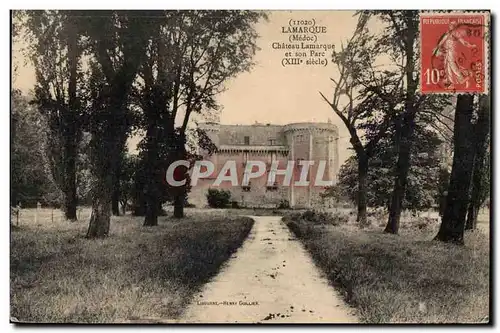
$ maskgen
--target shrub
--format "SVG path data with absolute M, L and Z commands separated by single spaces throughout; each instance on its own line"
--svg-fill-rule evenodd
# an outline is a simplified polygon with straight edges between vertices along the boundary
M 415 229 L 422 230 L 427 229 L 433 227 L 437 227 L 438 224 L 439 226 L 439 219 L 437 219 L 426 217 L 419 217 L 415 218 L 412 218 L 401 222 L 401 228 L 406 229 Z
M 337 224 L 347 224 L 349 221 L 349 216 L 341 213 L 334 213 L 333 215 L 332 213 L 332 218 L 337 221 Z
M 207 194 L 206 196 L 209 207 L 214 208 L 227 208 L 229 205 L 231 201 L 231 194 L 228 190 L 210 189 L 209 189 Z
M 290 207 L 289 201 L 284 199 L 283 200 L 282 199 L 278 205 L 277 204 L 277 209 L 289 209 Z
M 308 222 L 319 225 L 329 224 L 333 225 L 346 224 L 349 218 L 345 215 L 340 213 L 336 213 L 332 214 L 333 213 L 319 211 L 315 210 L 308 210 L 302 213 L 295 213 L 290 215 L 289 219 L 293 221 L 298 221 L 300 220 Z

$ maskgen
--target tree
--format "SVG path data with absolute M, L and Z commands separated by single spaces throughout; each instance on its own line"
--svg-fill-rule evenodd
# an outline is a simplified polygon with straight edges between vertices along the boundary
M 489 166 L 490 162 L 490 157 L 488 147 L 488 143 L 490 127 L 490 103 L 488 95 L 483 95 L 479 97 L 478 114 L 477 122 L 474 126 L 474 163 L 472 183 L 471 197 L 468 210 L 465 230 L 471 230 L 475 229 L 480 208 L 483 204 L 489 194 L 489 190 L 490 184 L 489 180 L 490 176 L 490 170 Z
M 133 186 L 131 196 L 132 205 L 131 209 L 134 216 L 144 216 L 146 209 L 146 202 L 145 195 L 144 191 L 147 178 L 146 172 L 144 170 L 144 159 L 141 151 L 138 156 L 137 165 L 133 177 Z
M 10 204 L 14 206 L 20 202 L 25 207 L 36 207 L 37 202 L 53 206 L 58 205 L 60 200 L 61 194 L 53 179 L 47 153 L 47 137 L 45 129 L 47 125 L 43 116 L 39 113 L 38 109 L 29 103 L 29 99 L 21 94 L 18 90 L 11 91 L 11 158 L 10 162 L 11 172 Z
M 78 158 L 77 171 L 77 192 L 79 205 L 91 206 L 92 201 L 92 180 L 90 154 L 90 140 L 91 138 L 88 132 L 83 132 L 82 139 L 80 143 Z
M 368 39 L 368 43 L 373 43 L 371 54 L 383 55 L 386 63 L 389 58 L 391 64 L 390 71 L 386 70 L 382 73 L 388 74 L 397 79 L 397 86 L 402 83 L 401 89 L 394 89 L 395 94 L 384 94 L 388 92 L 377 88 L 370 91 L 394 109 L 393 117 L 396 127 L 395 153 L 398 157 L 395 168 L 394 187 L 392 193 L 388 223 L 385 229 L 386 232 L 397 233 L 399 228 L 399 222 L 408 180 L 413 137 L 416 125 L 419 120 L 417 116 L 425 111 L 428 117 L 436 116 L 436 110 L 443 116 L 441 107 L 432 108 L 431 105 L 446 105 L 446 98 L 423 96 L 416 95 L 418 84 L 418 75 L 414 75 L 416 71 L 416 61 L 418 53 L 417 41 L 418 31 L 418 11 L 390 11 L 363 11 L 356 13 L 359 15 L 358 28 L 365 26 L 371 17 L 376 17 L 385 29 L 381 34 Z M 365 63 L 358 61 L 350 64 L 349 69 L 361 66 L 360 73 L 371 75 L 372 70 L 370 66 L 374 61 Z M 382 129 L 378 123 L 371 127 L 372 133 L 376 133 Z M 363 163 L 358 163 L 359 167 L 363 167 Z
M 448 193 L 446 199 L 446 204 L 439 231 L 435 239 L 445 242 L 450 242 L 459 244 L 463 244 L 463 238 L 465 226 L 465 222 L 470 196 L 470 187 L 472 178 L 474 163 L 474 127 L 472 122 L 472 118 L 474 106 L 474 95 L 459 95 L 457 99 L 454 130 L 454 151 L 453 162 Z
M 448 169 L 448 168 L 441 167 L 440 170 L 438 180 L 438 188 L 437 195 L 435 199 L 436 203 L 438 204 L 439 210 L 439 214 L 442 218 L 444 211 L 446 204 L 446 200 L 447 192 L 449 184 L 450 173 Z
M 399 112 L 400 98 L 402 79 L 398 72 L 386 67 L 381 70 L 376 68 L 375 64 L 380 53 L 380 44 L 366 29 L 367 15 L 361 14 L 356 31 L 346 45 L 341 45 L 341 52 L 333 52 L 333 61 L 336 65 L 339 73 L 337 79 L 331 78 L 335 85 L 333 96 L 331 102 L 320 92 L 323 98 L 342 121 L 349 131 L 351 144 L 356 154 L 357 164 L 357 220 L 361 227 L 367 224 L 367 182 L 369 170 L 369 161 L 378 144 Z
M 125 214 L 129 205 L 129 201 L 132 197 L 134 188 L 134 180 L 135 174 L 138 170 L 139 161 L 139 157 L 135 155 L 126 154 L 123 163 L 123 167 L 121 168 L 120 181 L 120 203 L 122 207 L 122 213 Z
M 117 185 L 115 173 L 118 169 L 127 134 L 131 126 L 127 110 L 127 106 L 132 84 L 136 78 L 138 69 L 144 58 L 145 50 L 151 34 L 158 22 L 153 18 L 159 14 L 154 11 L 86 11 L 85 32 L 88 37 L 89 49 L 94 58 L 90 61 L 91 75 L 90 79 L 92 99 L 91 111 L 89 114 L 88 125 L 92 138 L 90 143 L 93 181 L 92 212 L 87 233 L 87 238 L 96 238 L 105 237 L 109 234 L 111 206 L 113 187 Z
M 411 167 L 409 173 L 409 185 L 406 190 L 403 207 L 414 211 L 431 207 L 434 203 L 437 196 L 437 187 L 439 180 L 439 157 L 437 153 L 437 148 L 441 142 L 436 133 L 419 125 L 416 130 L 414 149 L 411 156 Z M 370 160 L 367 178 L 367 205 L 371 207 L 383 207 L 389 209 L 392 191 L 393 172 L 397 157 L 394 153 L 395 125 L 390 128 L 390 135 L 382 139 L 375 150 Z M 339 173 L 339 186 L 352 202 L 356 202 L 358 181 L 357 176 L 357 158 L 353 156 L 346 161 L 342 166 Z
M 32 43 L 28 53 L 34 65 L 36 73 L 35 98 L 34 102 L 48 119 L 50 139 L 53 143 L 51 150 L 53 162 L 61 165 L 56 167 L 60 172 L 56 179 L 64 194 L 64 208 L 66 220 L 76 220 L 77 194 L 77 182 L 76 178 L 78 147 L 81 135 L 82 93 L 84 89 L 85 82 L 81 68 L 81 60 L 84 50 L 79 23 L 81 19 L 77 11 L 72 11 L 50 10 L 52 11 L 27 11 L 26 25 L 29 37 Z
M 215 97 L 224 90 L 224 82 L 242 72 L 249 70 L 252 65 L 251 59 L 256 51 L 256 40 L 257 36 L 254 25 L 261 17 L 265 16 L 264 12 L 237 11 L 176 11 L 164 13 L 165 17 L 159 29 L 155 30 L 155 37 L 150 43 L 146 53 L 148 58 L 143 64 L 140 70 L 142 81 L 138 86 L 139 104 L 145 114 L 145 157 L 144 171 L 151 175 L 144 184 L 146 196 L 146 210 L 145 225 L 156 225 L 158 201 L 162 179 L 168 166 L 174 161 L 182 159 L 193 159 L 186 149 L 188 125 L 192 114 L 215 112 L 219 109 Z M 186 198 L 186 186 L 169 188 L 174 200 L 174 216 L 178 218 L 183 217 L 183 209 Z M 165 156 L 165 166 L 161 162 L 160 156 Z M 181 178 L 187 181 L 186 169 Z
M 410 166 L 410 157 L 416 120 L 416 115 L 421 101 L 416 94 L 418 83 L 418 75 L 414 75 L 416 72 L 416 45 L 418 33 L 418 11 L 412 11 L 404 10 L 402 11 L 380 11 L 375 13 L 387 26 L 381 40 L 385 41 L 385 46 L 401 61 L 401 65 L 405 78 L 405 84 L 404 111 L 401 116 L 397 132 L 396 143 L 398 159 L 396 164 L 394 188 L 391 200 L 388 222 L 384 231 L 390 233 L 397 234 L 399 229 L 400 219 Z

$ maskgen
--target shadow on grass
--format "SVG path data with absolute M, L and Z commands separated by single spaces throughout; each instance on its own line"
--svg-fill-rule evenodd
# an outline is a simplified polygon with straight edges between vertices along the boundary
M 251 229 L 253 222 L 250 218 L 210 216 L 195 216 L 178 221 L 173 221 L 166 217 L 161 218 L 159 227 L 142 229 L 140 218 L 125 216 L 116 219 L 112 225 L 112 236 L 102 240 L 89 240 L 82 237 L 87 225 L 83 223 L 73 223 L 63 231 L 53 227 L 32 226 L 11 232 L 11 315 L 21 321 L 52 323 L 102 323 L 125 322 L 132 318 L 155 317 L 165 319 L 178 317 L 198 289 L 218 272 L 222 264 L 239 248 Z
M 422 241 L 420 235 L 410 233 L 403 236 L 388 235 L 377 231 L 352 229 L 330 226 L 315 226 L 302 220 L 283 219 L 288 227 L 304 244 L 317 264 L 326 275 L 331 283 L 343 291 L 345 300 L 356 309 L 363 321 L 370 323 L 469 323 L 487 322 L 489 312 L 489 241 L 485 234 L 478 232 L 467 234 L 467 247 L 444 244 L 433 240 Z

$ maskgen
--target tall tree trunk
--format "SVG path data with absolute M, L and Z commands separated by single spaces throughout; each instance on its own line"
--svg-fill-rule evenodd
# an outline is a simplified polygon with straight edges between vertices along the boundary
M 113 187 L 111 200 L 112 204 L 111 205 L 112 213 L 115 217 L 120 215 L 119 205 L 120 199 L 120 180 L 118 174 L 116 174 L 120 171 L 116 170 L 113 179 Z
M 109 234 L 111 210 L 111 196 L 113 184 L 113 177 L 109 170 L 113 170 L 116 155 L 116 143 L 110 131 L 105 131 L 106 135 L 100 136 L 93 133 L 91 141 L 91 152 L 94 157 L 92 161 L 92 175 L 94 179 L 92 190 L 92 208 L 89 226 L 86 237 L 89 238 L 106 238 Z M 111 123 L 107 126 L 113 126 Z
M 144 216 L 146 211 L 145 194 L 145 186 L 147 178 L 145 174 L 145 162 L 143 156 L 140 160 L 134 175 L 134 181 L 132 195 L 131 194 L 132 205 L 131 209 L 132 211 L 132 215 L 137 216 Z
M 145 205 L 145 180 L 144 161 L 141 159 L 139 163 L 138 168 L 135 173 L 134 178 L 133 190 L 132 197 L 132 205 L 131 209 L 132 211 L 132 215 L 137 216 L 144 216 L 146 208 Z
M 401 140 L 399 144 L 399 153 L 396 168 L 396 174 L 394 188 L 392 194 L 388 222 L 383 232 L 398 234 L 402 209 L 403 209 L 403 202 L 406 192 L 407 180 L 410 167 L 411 143 L 415 125 L 415 114 L 408 114 L 409 119 L 403 118 L 403 125 L 401 128 Z
M 77 221 L 77 192 L 76 169 L 77 150 L 78 130 L 79 132 L 78 119 L 79 105 L 77 97 L 77 79 L 78 57 L 77 33 L 75 24 L 70 16 L 68 24 L 68 38 L 67 42 L 68 48 L 68 59 L 70 74 L 68 88 L 68 97 L 69 95 L 68 109 L 64 111 L 63 120 L 64 132 L 63 143 L 64 169 L 63 173 L 64 193 L 65 200 L 64 204 L 65 218 L 71 221 Z
M 154 190 L 150 190 L 147 196 L 146 210 L 145 215 L 144 226 L 157 226 L 158 224 L 158 202 L 159 198 L 157 194 L 156 194 Z
M 357 217 L 357 221 L 361 227 L 367 226 L 367 187 L 366 185 L 368 173 L 368 156 L 358 156 L 358 199 L 357 206 L 358 204 L 357 210 L 358 208 Z
M 110 227 L 111 205 L 110 192 L 104 190 L 97 193 L 93 199 L 92 209 L 90 221 L 89 226 L 86 237 L 89 238 L 104 238 L 108 236 Z
M 453 164 L 450 178 L 450 182 L 446 202 L 446 206 L 439 231 L 435 239 L 442 241 L 463 244 L 463 239 L 465 223 L 469 200 L 470 188 L 474 163 L 473 140 L 473 126 L 471 122 L 472 118 L 474 97 L 471 95 L 459 95 L 457 99 L 454 130 L 454 149 Z
M 388 222 L 384 231 L 388 233 L 397 234 L 399 230 L 400 220 L 403 202 L 406 190 L 407 180 L 410 167 L 410 155 L 415 125 L 415 119 L 417 110 L 416 101 L 416 92 L 418 85 L 417 78 L 414 78 L 415 67 L 414 52 L 414 43 L 418 32 L 417 26 L 413 18 L 414 11 L 407 11 L 406 23 L 407 27 L 406 36 L 404 40 L 406 59 L 406 65 L 405 69 L 407 86 L 405 102 L 405 109 L 401 128 L 398 158 L 396 166 L 396 174 L 393 193 L 392 194 Z
M 479 213 L 480 207 L 479 207 L 472 202 L 472 199 L 471 201 L 468 208 L 466 222 L 465 226 L 465 230 L 475 230 L 477 225 L 477 221 Z M 474 194 L 474 186 L 473 188 L 472 195 Z
M 175 195 L 174 200 L 174 218 L 183 218 L 184 216 L 184 206 L 185 196 L 184 192 L 182 188 L 179 188 L 179 193 Z
M 132 84 L 135 79 L 145 53 L 145 48 L 150 39 L 137 32 L 137 42 L 129 44 L 122 48 L 121 65 L 115 67 L 108 51 L 116 49 L 116 44 L 106 37 L 101 39 L 102 35 L 92 33 L 92 37 L 99 46 L 95 55 L 100 65 L 100 69 L 106 80 L 106 85 L 99 89 L 98 98 L 95 98 L 93 107 L 96 111 L 92 112 L 90 121 L 92 137 L 91 143 L 92 151 L 92 171 L 95 183 L 94 188 L 97 188 L 93 197 L 92 215 L 87 235 L 90 238 L 107 236 L 109 232 L 111 208 L 111 198 L 113 190 L 113 172 L 117 169 L 119 161 L 124 150 L 125 142 L 130 124 L 127 118 L 127 102 Z M 127 12 L 127 34 L 141 27 L 136 13 Z M 112 12 L 104 12 L 104 16 Z
M 104 119 L 97 119 L 96 123 L 100 123 L 102 127 L 93 128 L 91 143 L 92 169 L 92 175 L 95 181 L 92 191 L 92 212 L 87 235 L 88 238 L 100 238 L 107 237 L 109 233 L 112 200 L 112 196 L 114 185 L 114 176 L 112 170 L 116 170 L 121 154 L 124 149 L 124 142 L 120 138 L 126 133 L 125 120 L 126 115 L 123 111 L 123 96 L 116 95 L 115 99 L 111 99 L 111 106 L 107 107 L 106 112 L 102 112 Z M 108 118 L 108 114 L 113 114 L 114 118 L 112 120 Z
M 148 116 L 150 117 L 149 124 L 146 134 L 146 152 L 145 167 L 147 178 L 146 176 L 145 197 L 145 213 L 144 226 L 158 226 L 158 204 L 160 200 L 160 185 L 158 181 L 159 165 L 159 153 L 157 124 L 155 124 L 157 120 L 155 116 L 155 110 L 151 110 Z
M 174 189 L 174 218 L 184 218 L 184 207 L 186 196 L 186 190 L 187 186 L 185 185 Z M 185 138 L 185 134 L 181 133 L 177 139 L 176 151 L 179 159 L 184 159 L 186 155 L 185 142 L 186 144 Z M 186 179 L 186 184 L 187 182 L 186 172 L 185 174 L 183 171 L 182 176 L 179 180 Z M 185 169 L 182 167 L 178 167 L 180 168 Z
M 474 125 L 475 131 L 474 154 L 475 152 L 471 197 L 468 210 L 465 230 L 474 230 L 476 227 L 479 210 L 483 202 L 482 193 L 484 190 L 484 182 L 483 178 L 485 175 L 486 155 L 487 155 L 490 120 L 489 95 L 479 96 L 478 116 L 478 120 L 475 126 Z
M 134 193 L 133 202 L 132 215 L 137 216 L 144 216 L 146 211 L 145 189 L 144 184 L 143 177 L 139 176 L 140 179 L 136 179 L 134 186 Z
M 92 165 L 92 175 L 95 179 L 92 191 L 92 211 L 86 238 L 103 238 L 109 235 L 111 208 L 111 198 L 113 187 L 113 176 L 110 172 L 113 168 L 116 162 L 117 146 L 117 142 L 112 133 L 111 128 L 114 124 L 108 123 L 109 131 L 104 131 L 104 135 L 97 135 L 93 133 L 91 142 L 92 156 L 93 154 Z

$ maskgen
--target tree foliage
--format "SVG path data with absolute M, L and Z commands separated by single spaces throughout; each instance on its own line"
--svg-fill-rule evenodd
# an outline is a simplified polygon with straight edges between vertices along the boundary
M 137 189 L 139 193 L 143 190 L 146 197 L 146 225 L 156 225 L 156 211 L 163 192 L 162 180 L 168 166 L 175 160 L 182 159 L 195 160 L 199 157 L 187 150 L 188 124 L 193 114 L 208 114 L 219 111 L 216 96 L 224 90 L 226 81 L 253 66 L 252 58 L 256 50 L 256 32 L 253 25 L 264 15 L 260 12 L 246 11 L 166 11 L 146 48 L 146 59 L 141 65 L 139 71 L 140 79 L 135 82 L 133 97 L 138 109 L 142 110 L 141 126 L 145 131 L 145 137 L 141 146 L 143 153 L 143 170 L 148 176 L 141 177 L 145 180 Z M 183 217 L 182 209 L 188 188 L 184 187 L 168 188 L 169 193 L 174 197 L 175 205 L 174 216 Z
M 333 62 L 337 68 L 337 77 L 331 79 L 335 86 L 332 99 L 328 99 L 321 93 L 322 98 L 327 102 L 349 131 L 351 145 L 355 152 L 358 166 L 357 175 L 357 196 L 358 214 L 357 219 L 361 226 L 366 225 L 366 207 L 367 203 L 366 192 L 366 184 L 369 165 L 369 160 L 382 137 L 386 135 L 388 128 L 401 111 L 402 76 L 395 66 L 380 65 L 381 42 L 366 28 L 367 19 L 366 15 L 361 15 L 358 21 L 358 26 L 355 32 L 345 45 L 341 43 L 341 50 L 333 52 Z
M 408 177 L 409 184 L 406 190 L 404 204 L 404 209 L 415 210 L 426 209 L 435 205 L 438 194 L 438 189 L 440 169 L 440 158 L 437 147 L 442 143 L 436 133 L 419 126 L 416 132 L 415 141 L 411 157 L 411 165 Z M 369 170 L 367 180 L 367 204 L 371 207 L 378 207 L 389 208 L 391 199 L 394 174 L 397 156 L 394 152 L 395 129 L 392 125 L 392 136 L 382 139 L 369 162 Z M 342 166 L 339 173 L 339 186 L 352 202 L 356 202 L 357 196 L 357 159 L 351 156 Z
M 54 180 L 49 157 L 47 153 L 48 140 L 46 130 L 47 125 L 44 119 L 35 106 L 30 105 L 28 97 L 22 95 L 20 91 L 14 89 L 11 93 L 11 163 L 11 205 L 16 205 L 20 202 L 23 207 L 36 207 L 37 201 L 45 205 L 58 206 L 61 202 L 61 193 Z
M 78 147 L 81 136 L 81 121 L 85 100 L 86 82 L 81 60 L 85 49 L 80 27 L 82 18 L 78 15 L 78 11 L 56 10 L 19 11 L 20 20 L 24 20 L 26 29 L 25 36 L 30 43 L 26 51 L 34 66 L 36 75 L 35 96 L 33 101 L 47 119 L 49 129 L 48 134 L 51 141 L 50 154 L 56 182 L 64 194 L 64 207 L 66 218 L 70 220 L 76 220 L 77 190 L 77 165 Z

